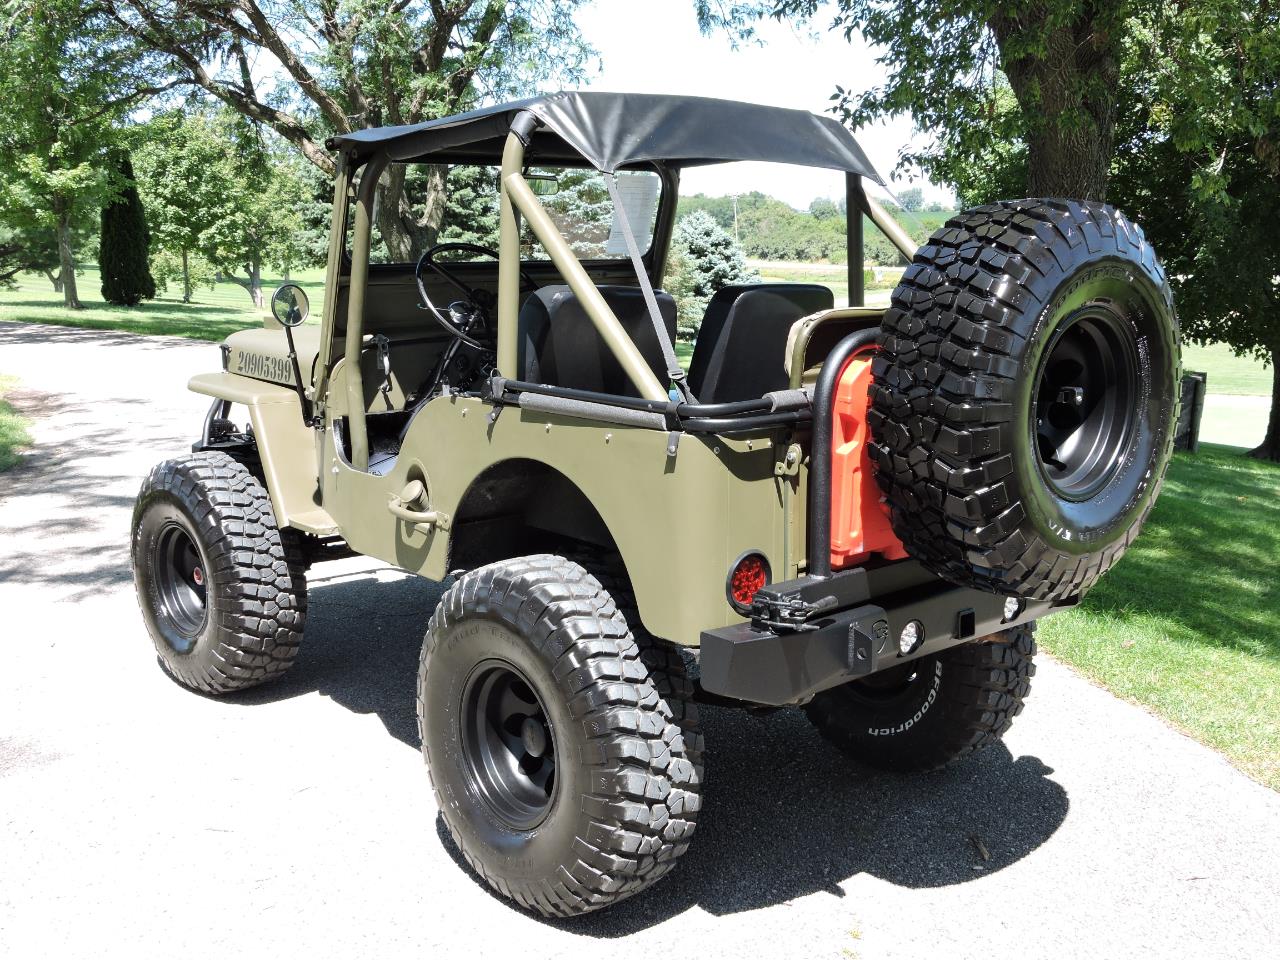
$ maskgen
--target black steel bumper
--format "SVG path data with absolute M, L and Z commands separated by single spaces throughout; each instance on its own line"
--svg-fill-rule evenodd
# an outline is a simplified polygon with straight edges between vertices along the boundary
M 923 573 L 913 564 L 879 577 L 879 585 L 890 589 L 887 594 L 877 589 L 877 573 L 857 570 L 823 579 L 805 578 L 771 586 L 756 607 L 753 621 L 701 633 L 701 686 L 709 693 L 759 704 L 780 705 L 801 701 L 822 690 L 1042 617 L 1051 611 L 1075 604 L 1024 600 L 1015 616 L 1005 618 L 1005 597 L 956 586 Z M 913 620 L 922 628 L 923 640 L 906 655 L 899 650 L 899 636 Z M 792 611 L 806 606 L 818 615 L 782 625 L 776 614 L 788 602 Z

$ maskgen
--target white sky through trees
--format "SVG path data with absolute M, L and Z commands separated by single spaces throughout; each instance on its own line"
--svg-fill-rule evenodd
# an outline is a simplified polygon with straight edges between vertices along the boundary
M 709 96 L 826 113 L 836 84 L 858 91 L 883 82 L 884 71 L 860 36 L 847 43 L 841 31 L 826 31 L 829 18 L 820 12 L 813 29 L 766 21 L 758 26 L 763 45 L 742 44 L 735 50 L 722 32 L 705 37 L 700 34 L 692 0 L 597 0 L 575 16 L 585 39 L 598 50 L 602 62 L 599 73 L 587 77 L 586 88 L 608 91 Z M 803 210 L 815 196 L 838 198 L 845 192 L 842 173 L 771 164 L 739 163 L 685 171 L 680 192 L 719 195 L 760 190 Z M 913 136 L 911 118 L 901 117 L 857 131 L 856 137 L 877 170 L 888 178 L 897 162 L 898 150 Z M 894 191 L 921 185 L 926 203 L 936 200 L 949 204 L 953 198 L 949 191 L 918 179 L 914 184 L 903 181 L 890 183 Z

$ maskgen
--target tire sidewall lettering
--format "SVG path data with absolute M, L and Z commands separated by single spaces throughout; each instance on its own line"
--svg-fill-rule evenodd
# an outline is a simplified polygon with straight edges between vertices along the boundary
M 872 726 L 867 728 L 867 734 L 874 737 L 884 737 L 905 734 L 918 724 L 925 716 L 938 698 L 941 689 L 943 674 L 943 668 L 941 660 L 936 659 L 931 681 L 922 701 L 909 718 L 895 725 L 887 726 Z

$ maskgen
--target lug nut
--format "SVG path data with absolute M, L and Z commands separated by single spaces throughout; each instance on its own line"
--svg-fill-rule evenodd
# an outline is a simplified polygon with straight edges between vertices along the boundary
M 1003 614 L 1003 618 L 1005 622 L 1009 622 L 1019 616 L 1023 608 L 1023 602 L 1019 599 L 1015 597 L 1009 597 L 1004 601 Z

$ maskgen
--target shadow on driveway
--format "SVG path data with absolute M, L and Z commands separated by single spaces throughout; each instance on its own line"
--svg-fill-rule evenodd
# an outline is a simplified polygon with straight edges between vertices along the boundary
M 695 840 L 674 874 L 650 890 L 605 912 L 548 924 L 584 936 L 617 937 L 635 933 L 696 906 L 718 916 L 756 909 L 819 892 L 843 898 L 840 882 L 862 873 L 911 889 L 962 884 L 1013 864 L 1043 844 L 1063 823 L 1069 807 L 1066 791 L 1051 778 L 1052 769 L 1033 756 L 1013 757 L 1002 744 L 945 771 L 910 777 L 871 772 L 854 765 L 822 740 L 797 709 L 757 717 L 740 710 L 703 707 L 707 760 L 704 806 Z M 247 706 L 317 691 L 353 712 L 377 715 L 393 738 L 418 749 L 414 700 L 420 640 L 443 586 L 417 578 L 386 579 L 374 574 L 326 579 L 321 566 L 313 575 L 305 643 L 295 667 L 279 682 L 230 698 Z M 446 852 L 480 885 L 452 843 L 440 818 L 436 827 Z

